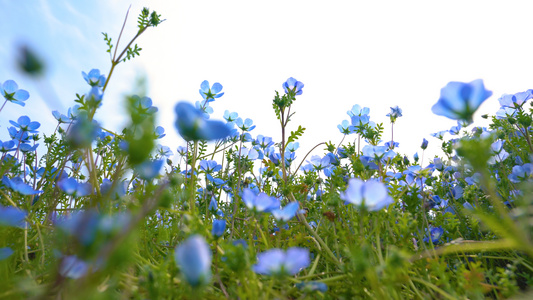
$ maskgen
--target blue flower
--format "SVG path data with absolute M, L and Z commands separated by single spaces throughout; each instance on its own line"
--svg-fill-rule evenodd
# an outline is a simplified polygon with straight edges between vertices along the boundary
M 129 98 L 131 99 L 133 103 L 133 107 L 136 111 L 137 112 L 142 115 L 148 115 L 156 113 L 158 110 L 158 108 L 152 105 L 152 99 L 148 97 L 142 97 L 142 98 L 137 95 L 134 95 Z
M 402 116 L 402 109 L 397 106 L 393 107 L 390 107 L 391 111 L 390 113 L 386 115 L 386 116 L 390 117 L 391 123 L 393 123 L 395 122 L 397 118 Z
M 209 82 L 205 79 L 201 84 L 201 86 L 199 92 L 203 98 L 203 99 L 209 101 L 207 102 L 211 102 L 215 100 L 215 98 L 218 98 L 224 95 L 224 92 L 220 93 L 223 88 L 223 86 L 219 83 L 218 82 L 214 83 L 212 87 L 210 89 Z
M 37 129 L 42 125 L 38 122 L 34 121 L 32 122 L 28 116 L 22 116 L 18 118 L 17 122 L 15 122 L 11 120 L 9 122 L 16 127 L 25 132 L 33 133 L 37 132 L 36 129 Z
M 208 244 L 202 236 L 198 235 L 193 235 L 179 245 L 175 251 L 175 260 L 181 271 L 184 275 L 186 280 L 191 286 L 195 287 L 209 282 L 211 278 L 211 268 L 212 254 Z
M 440 98 L 432 108 L 432 112 L 438 115 L 441 115 L 451 119 L 464 121 L 469 124 L 472 123 L 472 117 L 474 113 L 483 102 L 492 95 L 491 91 L 485 89 L 482 80 L 478 79 L 469 83 L 457 82 L 449 82 L 445 87 L 441 89 L 441 93 Z
M 284 208 L 280 209 L 279 208 L 272 210 L 272 215 L 278 220 L 286 222 L 293 218 L 297 213 L 299 209 L 299 205 L 297 201 L 295 201 L 286 205 Z
M 69 117 L 60 113 L 59 111 L 55 110 L 52 113 L 54 117 L 60 124 L 63 123 L 69 123 L 71 121 Z
M 212 226 L 212 235 L 217 238 L 223 235 L 226 228 L 226 220 L 224 219 L 220 220 L 214 220 Z
M 491 151 L 493 155 L 494 156 L 490 157 L 487 163 L 490 164 L 494 164 L 497 162 L 501 162 L 508 158 L 509 157 L 509 153 L 504 149 L 503 150 L 503 145 L 504 141 L 502 140 L 496 140 L 491 146 Z
M 225 110 L 223 117 L 227 122 L 234 122 L 238 117 L 238 113 L 234 112 L 231 112 L 231 113 L 227 110 Z
M 37 194 L 42 192 L 43 191 L 35 190 L 30 186 L 23 181 L 20 177 L 17 177 L 10 179 L 5 176 L 4 176 L 2 180 L 3 183 L 10 188 L 15 191 L 21 194 L 26 195 L 32 195 Z
M 258 212 L 270 212 L 280 207 L 280 202 L 277 198 L 269 196 L 262 192 L 256 195 L 250 188 L 244 188 L 242 194 L 242 199 L 246 206 L 250 209 L 252 209 Z
M 309 163 L 313 165 L 315 169 L 315 170 L 319 171 L 324 169 L 330 166 L 331 162 L 331 158 L 328 156 L 327 155 L 322 158 L 321 157 L 317 155 L 313 155 L 310 160 Z
M 26 105 L 23 101 L 25 101 L 29 98 L 29 94 L 26 90 L 18 89 L 18 85 L 12 80 L 7 80 L 1 85 L 0 86 L 0 92 L 2 95 L 6 100 L 19 105 L 24 106 Z
M 198 110 L 192 105 L 186 102 L 181 102 L 176 105 L 175 112 L 176 110 L 177 118 L 175 125 L 180 135 L 187 141 L 200 140 L 211 140 L 222 139 L 226 137 L 230 134 L 230 128 L 220 121 L 213 121 L 205 119 L 203 111 Z
M 74 254 L 69 256 L 65 256 L 62 260 L 59 269 L 59 273 L 64 277 L 72 278 L 73 279 L 77 279 L 82 277 L 86 275 L 89 269 L 89 265 L 84 261 L 78 258 Z
M 267 275 L 279 275 L 283 274 L 294 275 L 304 268 L 308 267 L 310 263 L 310 257 L 308 249 L 296 247 L 292 247 L 285 251 L 281 249 L 272 249 L 258 254 L 257 259 L 258 259 L 257 264 L 252 267 L 255 273 Z
M 80 183 L 75 179 L 71 177 L 66 177 L 68 178 L 63 178 L 59 181 L 57 183 L 58 187 L 66 193 L 70 195 L 72 195 L 76 197 L 81 197 L 89 195 L 92 193 L 92 187 L 90 183 L 88 182 L 84 183 Z
M 257 126 L 253 125 L 253 120 L 248 118 L 246 118 L 243 122 L 242 118 L 237 118 L 235 121 L 235 125 L 243 131 L 245 132 L 247 131 L 251 131 Z
M 12 206 L 0 206 L 0 226 L 8 226 L 24 228 L 26 224 L 25 219 L 27 215 L 28 214 L 24 211 L 19 209 Z
M 0 143 L 0 152 L 6 153 L 10 151 L 14 151 L 15 141 L 11 140 L 3 142 L 1 140 Z
M 422 240 L 425 242 L 429 242 L 430 237 L 433 244 L 438 244 L 440 239 L 442 236 L 444 232 L 443 228 L 439 226 L 440 227 L 434 227 L 429 230 L 429 236 L 427 236 Z
M 337 125 L 337 127 L 341 133 L 347 135 L 352 133 L 353 131 L 354 133 L 354 128 L 350 123 L 349 121 L 345 120 L 344 120 L 340 123 L 342 124 Z
M 498 100 L 502 108 L 511 108 L 515 109 L 520 107 L 528 100 L 533 98 L 533 89 L 529 89 L 529 90 L 511 95 L 505 94 L 501 96 Z
M 348 186 L 345 191 L 340 193 L 340 198 L 348 203 L 364 207 L 370 211 L 377 211 L 395 202 L 389 195 L 387 187 L 382 182 L 371 180 L 365 182 L 356 178 L 351 178 L 348 183 Z
M 88 74 L 82 71 L 82 75 L 85 80 L 90 86 L 95 87 L 103 87 L 105 84 L 106 79 L 104 75 L 102 74 L 101 76 L 99 69 L 92 69 Z
M 428 145 L 428 140 L 424 138 L 423 137 L 423 141 L 421 145 L 421 147 L 424 151 L 427 147 Z
M 265 149 L 275 144 L 273 142 L 271 137 L 267 137 L 262 135 L 258 135 L 255 141 L 262 149 Z
M 350 117 L 359 116 L 364 116 L 369 114 L 370 110 L 368 107 L 361 108 L 361 106 L 357 104 L 353 106 L 351 110 L 347 111 L 347 113 Z
M 84 148 L 90 146 L 94 140 L 98 137 L 101 131 L 101 128 L 97 121 L 95 120 L 90 121 L 86 113 L 81 113 L 78 117 L 76 121 L 72 126 L 69 131 L 67 135 L 67 140 L 75 147 L 80 148 Z
M 4 248 L 0 248 L 0 261 L 4 260 L 11 256 L 14 252 L 11 248 L 7 247 L 2 247 Z
M 222 168 L 223 167 L 214 160 L 203 160 L 199 162 L 200 168 L 200 169 L 208 173 L 217 172 L 221 170 Z
M 135 170 L 139 177 L 145 180 L 150 180 L 158 176 L 162 166 L 163 166 L 164 160 L 162 159 L 158 159 L 160 160 L 156 160 L 152 161 L 148 160 L 142 163 L 135 167 Z
M 114 189 L 113 186 L 113 182 L 106 178 L 104 178 L 102 183 L 100 186 L 100 190 L 103 196 L 104 195 L 109 194 L 109 197 L 113 199 L 117 199 L 125 195 L 126 193 L 126 188 L 127 182 L 124 181 L 122 182 L 115 183 Z M 113 188 L 113 190 L 110 189 Z
M 292 77 L 290 77 L 287 81 L 282 84 L 283 87 L 285 91 L 285 93 L 289 93 L 289 91 L 293 92 L 295 96 L 296 95 L 301 95 L 303 91 L 302 90 L 303 86 L 304 88 L 304 84 L 302 82 L 298 81 Z
M 514 183 L 518 183 L 522 181 L 523 180 L 530 178 L 533 174 L 533 164 L 529 163 L 525 164 L 520 166 L 521 165 L 516 165 L 512 168 L 512 172 L 508 177 L 510 181 Z

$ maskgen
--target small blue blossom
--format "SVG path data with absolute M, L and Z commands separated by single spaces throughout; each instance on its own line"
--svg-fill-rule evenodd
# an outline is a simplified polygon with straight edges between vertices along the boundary
M 402 116 L 402 109 L 397 106 L 393 107 L 390 107 L 391 111 L 391 112 L 386 115 L 386 116 L 390 118 L 391 122 L 391 123 L 395 123 L 395 122 L 397 118 Z
M 95 87 L 103 87 L 105 84 L 106 79 L 104 75 L 100 74 L 100 70 L 98 69 L 92 69 L 88 74 L 82 71 L 82 75 L 85 80 L 90 86 Z
M 300 270 L 309 266 L 310 262 L 309 250 L 304 248 L 292 247 L 286 251 L 279 249 L 270 249 L 257 255 L 257 264 L 252 267 L 255 273 L 266 275 L 278 275 L 282 274 L 293 275 L 297 274 Z
M 226 227 L 226 220 L 224 219 L 220 219 L 222 220 L 214 220 L 212 226 L 212 235 L 217 238 L 223 235 L 225 231 Z
M 444 232 L 443 228 L 439 226 L 440 227 L 434 227 L 429 230 L 428 236 L 427 236 L 422 240 L 425 242 L 429 242 L 430 238 L 433 244 L 438 244 Z
M 255 141 L 262 149 L 265 149 L 275 144 L 273 142 L 271 137 L 267 137 L 262 135 L 258 135 Z
M 529 90 L 511 95 L 507 94 L 502 95 L 498 100 L 502 108 L 511 108 L 516 109 L 522 107 L 523 104 L 528 100 L 533 98 L 533 89 L 529 89 Z
M 395 202 L 389 195 L 387 187 L 381 182 L 373 180 L 366 181 L 366 182 L 356 178 L 351 178 L 348 183 L 348 186 L 345 191 L 340 193 L 340 198 L 348 203 L 364 207 L 370 211 L 377 211 Z
M 247 131 L 251 131 L 257 126 L 253 125 L 253 120 L 248 118 L 246 118 L 243 122 L 242 118 L 237 118 L 234 123 L 235 123 L 235 125 L 243 131 L 245 132 Z
M 17 177 L 10 179 L 5 176 L 4 176 L 2 180 L 3 183 L 10 188 L 15 191 L 23 195 L 34 195 L 42 192 L 43 191 L 35 190 L 30 186 L 23 181 L 20 177 Z
M 344 120 L 340 123 L 342 124 L 337 125 L 337 127 L 341 133 L 346 135 L 350 134 L 354 132 L 354 128 L 349 121 L 345 120 Z
M 451 119 L 465 121 L 469 124 L 472 123 L 472 117 L 474 113 L 483 102 L 492 95 L 492 91 L 486 90 L 481 79 L 477 79 L 469 83 L 457 82 L 449 82 L 445 87 L 441 89 L 441 93 L 440 98 L 432 108 L 432 112 L 438 115 L 441 115 Z
M 146 180 L 150 180 L 154 178 L 159 175 L 159 173 L 163 165 L 164 161 L 163 159 L 159 159 L 159 160 L 150 161 L 150 160 L 144 162 L 135 167 L 136 172 L 140 178 Z
M 142 98 L 137 95 L 134 95 L 129 98 L 132 100 L 133 107 L 136 111 L 138 113 L 142 115 L 150 115 L 156 113 L 158 110 L 158 108 L 152 105 L 153 103 L 151 98 L 147 97 L 142 97 Z
M 285 91 L 285 93 L 289 93 L 289 90 L 295 93 L 293 94 L 295 95 L 300 95 L 304 92 L 302 90 L 304 86 L 304 85 L 302 82 L 298 81 L 292 77 L 291 77 L 287 79 L 287 81 L 282 84 L 283 87 Z
M 357 116 L 361 116 L 368 115 L 370 111 L 371 110 L 367 107 L 361 108 L 361 106 L 357 104 L 353 106 L 351 110 L 347 111 L 347 113 L 350 117 Z
M 19 209 L 12 206 L 0 206 L 0 226 L 8 226 L 24 228 L 26 225 L 25 219 L 28 214 L 23 210 Z
M 54 117 L 60 124 L 65 123 L 69 123 L 71 121 L 69 117 L 60 113 L 59 111 L 55 110 L 52 113 L 52 114 Z
M 273 215 L 275 219 L 286 222 L 293 218 L 297 213 L 299 209 L 299 205 L 297 201 L 287 204 L 284 208 L 280 209 L 276 209 L 272 210 L 272 215 Z
M 38 131 L 35 130 L 38 129 L 41 125 L 40 123 L 35 121 L 31 121 L 29 117 L 27 116 L 22 116 L 18 118 L 17 122 L 15 122 L 11 120 L 9 122 L 17 128 L 24 132 L 34 133 Z
M 194 287 L 208 283 L 211 279 L 211 268 L 212 254 L 208 244 L 202 236 L 198 235 L 193 235 L 176 247 L 175 254 L 175 260 L 188 283 Z
M 234 122 L 238 117 L 238 113 L 234 112 L 231 112 L 231 113 L 227 110 L 225 110 L 223 117 L 227 122 Z
M 421 147 L 424 151 L 427 147 L 428 145 L 428 140 L 424 138 L 423 137 L 423 141 L 421 145 Z
M 93 189 L 92 188 L 91 184 L 88 182 L 84 183 L 80 183 L 75 179 L 71 177 L 67 177 L 63 178 L 57 182 L 58 187 L 67 194 L 72 195 L 76 197 L 80 197 L 87 196 L 91 194 Z
M 209 82 L 205 79 L 201 84 L 199 92 L 203 99 L 209 101 L 207 102 L 211 102 L 213 101 L 217 98 L 219 98 L 225 94 L 223 93 L 219 93 L 222 91 L 223 87 L 220 83 L 216 82 L 217 83 L 214 83 L 212 87 L 209 86 Z
M 89 269 L 89 265 L 84 261 L 80 259 L 74 255 L 66 256 L 61 260 L 61 262 L 59 269 L 59 273 L 64 277 L 75 279 L 81 278 L 87 274 Z
M 508 179 L 512 182 L 515 183 L 519 183 L 523 180 L 525 180 L 531 178 L 533 174 L 533 164 L 529 163 L 527 163 L 523 165 L 516 165 L 512 168 L 512 172 L 508 175 Z
M 230 128 L 220 121 L 216 121 L 206 120 L 203 113 L 187 102 L 179 102 L 175 109 L 177 115 L 177 119 L 175 125 L 180 135 L 187 141 L 198 140 L 211 140 L 222 139 L 226 137 L 230 134 Z
M 0 248 L 0 261 L 4 260 L 10 257 L 14 252 L 11 248 L 7 247 L 4 247 Z
M 26 90 L 18 89 L 18 86 L 15 81 L 11 80 L 7 80 L 1 85 L 0 86 L 0 92 L 3 97 L 8 101 L 25 107 L 25 103 L 22 101 L 26 101 L 29 97 L 29 93 Z
M 268 196 L 268 195 L 262 192 L 258 194 L 254 193 L 250 188 L 244 188 L 242 194 L 242 199 L 246 206 L 250 209 L 252 209 L 258 212 L 270 212 L 280 207 L 280 200 L 275 197 Z

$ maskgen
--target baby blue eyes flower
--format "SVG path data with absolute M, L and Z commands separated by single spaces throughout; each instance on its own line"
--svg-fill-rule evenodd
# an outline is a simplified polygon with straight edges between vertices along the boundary
M 438 244 L 440 239 L 442 236 L 444 232 L 443 228 L 441 227 L 433 227 L 429 232 L 429 236 L 427 236 L 422 240 L 425 242 L 429 242 L 430 238 L 433 244 Z
M 192 105 L 186 102 L 181 102 L 176 105 L 175 112 L 176 110 L 177 118 L 175 125 L 180 135 L 187 141 L 200 140 L 213 140 L 222 139 L 230 135 L 231 130 L 226 124 L 221 121 L 214 121 L 205 119 L 203 112 L 197 109 Z
M 212 226 L 212 235 L 217 238 L 223 235 L 226 228 L 226 220 L 224 219 L 220 220 L 214 220 Z
M 8 101 L 25 107 L 25 103 L 22 101 L 26 101 L 29 97 L 29 93 L 26 90 L 18 89 L 18 86 L 15 81 L 11 80 L 7 80 L 1 85 L 0 86 L 0 92 L 3 97 Z
M 529 163 L 527 163 L 523 165 L 517 165 L 512 168 L 512 173 L 508 175 L 509 180 L 514 183 L 518 183 L 522 181 L 523 180 L 530 178 L 533 174 L 533 164 Z
M 82 71 L 82 75 L 85 80 L 90 86 L 95 87 L 103 87 L 105 84 L 106 79 L 104 75 L 101 75 L 99 70 L 97 69 L 92 69 L 88 74 Z
M 70 255 L 63 258 L 60 265 L 59 269 L 59 273 L 64 277 L 72 278 L 73 279 L 77 279 L 82 277 L 86 275 L 89 269 L 89 265 L 84 261 L 79 259 L 74 255 Z
M 33 195 L 43 192 L 38 190 L 34 190 L 31 186 L 25 183 L 24 182 L 20 177 L 17 177 L 10 179 L 5 176 L 4 176 L 2 180 L 3 184 L 4 184 L 13 190 L 21 194 L 26 195 Z
M 219 83 L 218 82 L 214 83 L 212 87 L 209 86 L 209 82 L 205 79 L 201 84 L 201 86 L 199 92 L 203 99 L 209 101 L 207 102 L 211 102 L 215 100 L 215 98 L 218 98 L 224 95 L 224 92 L 220 93 L 223 88 L 223 86 Z
M 445 87 L 441 89 L 441 93 L 440 98 L 432 108 L 432 112 L 438 115 L 441 115 L 451 119 L 464 121 L 470 124 L 474 113 L 483 102 L 492 95 L 492 91 L 486 90 L 481 79 L 477 79 L 469 83 L 457 82 L 449 82 Z
M 17 122 L 15 122 L 11 120 L 9 122 L 14 126 L 22 131 L 32 133 L 38 132 L 35 130 L 38 129 L 41 125 L 40 123 L 35 121 L 31 121 L 29 117 L 27 116 L 22 116 L 18 118 Z
M 340 123 L 342 124 L 337 125 L 337 127 L 341 133 L 346 135 L 350 134 L 355 131 L 354 130 L 353 126 L 351 125 L 349 121 L 345 120 L 344 120 Z
M 175 260 L 188 283 L 192 286 L 195 287 L 209 282 L 211 278 L 211 268 L 212 254 L 208 244 L 202 236 L 198 235 L 193 235 L 178 246 L 175 251 Z
M 390 113 L 385 116 L 391 117 L 390 118 L 391 122 L 394 124 L 397 118 L 402 116 L 402 109 L 397 106 L 394 107 L 390 107 L 391 111 Z
M 502 108 L 513 108 L 515 109 L 520 107 L 528 100 L 533 98 L 533 89 L 529 89 L 529 90 L 511 95 L 505 94 L 501 96 L 498 100 Z
M 297 274 L 300 270 L 309 266 L 310 260 L 309 250 L 304 248 L 292 247 L 286 251 L 279 249 L 272 249 L 258 254 L 257 259 L 258 259 L 257 264 L 252 267 L 255 273 L 266 275 L 279 275 L 286 274 L 291 276 Z
M 348 203 L 364 207 L 370 211 L 377 211 L 393 203 L 395 201 L 389 196 L 387 187 L 382 183 L 378 181 L 372 180 L 365 182 L 359 179 L 351 178 L 348 183 L 348 186 L 346 190 L 340 194 L 340 198 Z
M 242 199 L 246 206 L 250 209 L 252 209 L 258 212 L 270 212 L 274 210 L 279 208 L 280 204 L 280 200 L 274 197 L 269 196 L 262 192 L 256 195 L 251 189 L 245 188 L 242 193 Z
M 300 95 L 304 92 L 302 90 L 304 86 L 304 85 L 302 82 L 298 81 L 292 77 L 290 77 L 287 81 L 282 84 L 283 87 L 285 91 L 285 93 L 289 93 L 289 91 L 295 92 L 294 93 L 294 95 Z
M 237 118 L 235 121 L 235 125 L 243 131 L 251 131 L 257 126 L 253 125 L 253 120 L 246 118 L 243 122 L 242 118 Z
M 7 247 L 2 247 L 4 248 L 0 248 L 0 261 L 4 260 L 11 256 L 14 252 L 11 248 Z
M 423 141 L 421 145 L 421 147 L 424 151 L 427 147 L 428 145 L 428 140 L 424 138 L 423 137 Z
M 79 183 L 76 179 L 69 177 L 71 178 L 63 178 L 59 181 L 57 183 L 58 187 L 67 194 L 79 197 L 90 195 L 92 191 L 92 187 L 90 183 L 86 182 L 87 183 Z
M 24 211 L 19 209 L 12 206 L 0 206 L 0 226 L 7 226 L 24 228 L 26 224 L 25 219 L 27 215 L 28 214 Z
M 278 220 L 286 222 L 293 218 L 297 213 L 299 209 L 299 205 L 296 201 L 288 204 L 282 209 L 276 209 L 272 211 L 272 215 Z

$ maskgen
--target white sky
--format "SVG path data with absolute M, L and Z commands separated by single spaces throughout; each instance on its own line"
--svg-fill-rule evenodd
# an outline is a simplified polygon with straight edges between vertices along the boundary
M 455 126 L 455 121 L 431 114 L 431 107 L 439 98 L 440 89 L 450 81 L 470 81 L 482 77 L 486 87 L 494 93 L 482 106 L 475 118 L 475 124 L 487 124 L 479 117 L 483 113 L 494 114 L 499 106 L 497 100 L 503 93 L 516 93 L 532 88 L 533 53 L 530 14 L 533 3 L 526 1 L 216 1 L 66 1 L 20 1 L 0 0 L 0 83 L 11 78 L 32 94 L 25 107 L 8 104 L 0 114 L 0 139 L 6 141 L 8 122 L 26 114 L 43 124 L 43 131 L 49 133 L 56 127 L 51 109 L 66 113 L 66 108 L 73 105 L 74 94 L 89 91 L 80 73 L 97 67 L 106 75 L 110 66 L 101 32 L 108 32 L 115 44 L 128 6 L 132 4 L 123 43 L 132 37 L 136 28 L 136 17 L 144 5 L 156 10 L 166 21 L 156 28 L 148 30 L 138 43 L 143 49 L 140 57 L 117 67 L 97 119 L 106 127 L 116 131 L 124 121 L 122 112 L 123 95 L 135 91 L 135 77 L 144 76 L 148 79 L 148 94 L 160 110 L 159 123 L 165 127 L 167 135 L 161 143 L 174 149 L 183 143 L 173 126 L 175 119 L 174 107 L 178 100 L 196 101 L 201 99 L 198 91 L 201 81 L 221 82 L 225 95 L 213 103 L 214 117 L 221 119 L 224 110 L 237 111 L 240 117 L 253 119 L 258 128 L 251 132 L 254 137 L 260 134 L 273 137 L 279 143 L 280 130 L 271 105 L 275 90 L 282 92 L 281 84 L 291 76 L 305 83 L 304 91 L 294 104 L 295 115 L 289 131 L 303 125 L 307 130 L 300 142 L 299 159 L 317 143 L 330 140 L 336 144 L 343 138 L 336 126 L 349 117 L 345 113 L 355 104 L 369 107 L 371 120 L 385 123 L 384 141 L 390 140 L 390 128 L 386 114 L 397 104 L 404 112 L 395 125 L 395 141 L 401 142 L 398 152 L 411 156 L 418 150 L 423 137 L 429 140 L 431 153 L 438 153 L 439 141 L 428 134 Z M 28 42 L 47 59 L 49 81 L 40 84 L 54 91 L 63 107 L 42 99 L 37 85 L 17 72 L 14 67 L 15 45 Z

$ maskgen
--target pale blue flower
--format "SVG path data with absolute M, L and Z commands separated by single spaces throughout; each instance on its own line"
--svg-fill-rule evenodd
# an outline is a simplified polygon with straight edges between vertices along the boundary
M 193 235 L 179 245 L 175 251 L 175 260 L 185 278 L 190 285 L 194 287 L 208 283 L 211 279 L 211 270 L 212 254 L 208 244 L 202 236 L 198 235 Z
M 457 82 L 449 82 L 445 87 L 441 89 L 441 93 L 440 98 L 436 104 L 432 108 L 432 112 L 438 115 L 441 115 L 454 120 L 463 120 L 469 124 L 472 123 L 472 117 L 474 113 L 483 102 L 492 95 L 492 91 L 486 90 L 481 79 L 477 79 L 469 83 Z
M 304 248 L 292 247 L 285 251 L 281 249 L 272 249 L 258 254 L 257 263 L 252 267 L 255 273 L 267 275 L 277 275 L 282 274 L 293 275 L 297 274 L 300 270 L 309 266 L 310 262 L 309 250 Z

